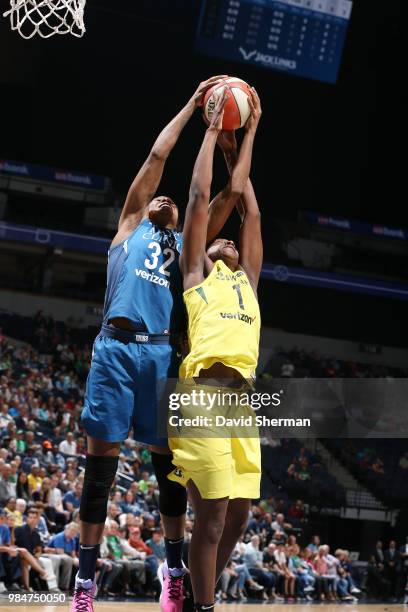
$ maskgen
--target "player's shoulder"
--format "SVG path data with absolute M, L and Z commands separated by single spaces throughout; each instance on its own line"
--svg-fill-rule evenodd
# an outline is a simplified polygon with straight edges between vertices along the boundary
M 109 249 L 109 253 L 110 253 L 119 247 L 121 247 L 127 250 L 130 243 L 143 237 L 149 238 L 149 231 L 152 226 L 152 224 L 149 219 L 144 218 L 136 225 L 132 227 L 122 227 L 117 233 L 112 241 Z

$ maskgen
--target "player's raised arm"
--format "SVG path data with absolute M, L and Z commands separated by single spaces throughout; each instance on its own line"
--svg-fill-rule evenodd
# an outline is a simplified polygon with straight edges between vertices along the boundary
M 195 109 L 201 105 L 203 97 L 207 89 L 221 81 L 227 75 L 219 75 L 202 82 L 186 105 L 161 132 L 157 138 L 146 160 L 131 184 L 119 221 L 119 231 L 125 225 L 132 229 L 140 222 L 146 207 L 153 197 L 157 189 L 161 179 L 165 163 L 186 124 L 193 114 Z
M 251 182 L 248 177 L 243 194 L 242 201 L 244 209 L 244 216 L 240 231 L 239 248 L 240 256 L 239 263 L 245 271 L 255 291 L 256 291 L 262 266 L 263 254 L 263 250 L 260 213 L 254 190 Z M 252 146 L 255 135 L 262 112 L 259 97 L 254 89 L 251 102 L 251 115 L 246 125 L 246 133 L 242 147 L 238 157 L 252 155 Z M 246 148 L 243 150 L 246 139 L 252 142 L 252 145 L 248 142 Z
M 183 274 L 183 281 L 185 290 L 202 281 L 203 277 L 204 263 L 208 221 L 208 209 L 213 169 L 213 161 L 214 151 L 218 135 L 222 125 L 223 113 L 226 98 L 225 89 L 218 99 L 210 124 L 206 131 L 204 139 L 195 163 L 190 189 L 189 201 L 187 207 L 183 233 L 183 245 L 180 257 L 180 267 Z
M 216 238 L 224 226 L 232 211 L 236 206 L 242 222 L 244 215 L 244 211 L 241 199 L 242 194 L 233 194 L 231 187 L 231 180 L 229 180 L 225 188 L 214 197 L 210 204 L 209 211 L 209 218 L 207 236 L 207 244 Z M 230 176 L 238 158 L 238 152 L 235 131 L 222 130 L 219 134 L 217 142 L 223 153 Z

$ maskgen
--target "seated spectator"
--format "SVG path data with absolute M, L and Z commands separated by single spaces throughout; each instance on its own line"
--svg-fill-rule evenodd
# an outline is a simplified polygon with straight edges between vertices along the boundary
M 4 510 L 6 514 L 6 516 L 13 515 L 11 516 L 15 517 L 16 507 L 16 498 L 14 497 L 10 497 L 7 501 L 4 507 Z
M 25 516 L 24 517 L 27 507 L 27 503 L 24 499 L 20 498 L 19 497 L 16 501 L 16 508 L 14 514 L 14 526 L 17 527 L 22 526 L 24 522 Z
M 159 562 L 163 562 L 166 557 L 164 541 L 163 530 L 160 528 L 155 529 L 151 538 L 146 541 L 146 546 L 151 550 L 153 555 L 156 557 Z
M 122 451 L 128 461 L 132 462 L 136 459 L 138 458 L 137 451 L 136 453 L 134 440 L 130 439 L 132 438 L 127 438 L 124 442 L 123 444 Z
M 288 537 L 286 530 L 292 528 L 291 524 L 285 522 L 283 513 L 277 513 L 275 521 L 272 522 L 271 527 L 273 531 L 273 540 L 272 538 L 273 543 L 278 544 L 285 543 Z
M 145 513 L 143 516 L 143 526 L 141 530 L 141 535 L 144 541 L 145 541 L 152 537 L 152 535 L 156 527 L 155 521 L 155 517 L 150 513 Z
M 28 484 L 28 478 L 26 472 L 23 471 L 19 473 L 16 488 L 16 492 L 17 496 L 19 499 L 23 499 L 27 502 L 30 498 L 30 494 Z
M 52 564 L 50 560 L 43 556 L 43 547 L 40 535 L 37 529 L 39 520 L 39 515 L 37 509 L 28 509 L 26 524 L 20 527 L 14 528 L 14 538 L 17 552 L 21 557 L 22 562 L 21 566 L 23 583 L 26 590 L 30 591 L 29 576 L 30 569 L 33 568 L 39 575 L 44 580 L 48 583 L 48 588 L 51 592 L 57 590 L 57 581 L 52 569 Z
M 262 512 L 256 505 L 251 507 L 250 515 L 247 527 L 247 532 L 252 535 L 260 534 L 262 530 L 261 521 Z
M 312 538 L 312 540 L 310 544 L 308 544 L 307 548 L 314 553 L 317 553 L 321 544 L 320 536 L 318 535 L 313 535 Z
M 260 502 L 259 506 L 264 513 L 268 513 L 272 515 L 275 511 L 275 501 L 273 497 L 274 496 L 270 496 Z
M 159 492 L 158 488 L 157 483 L 153 482 L 149 482 L 147 491 L 145 495 L 145 501 L 147 505 L 150 513 L 154 511 L 158 512 L 159 508 Z
M 124 497 L 120 503 L 120 507 L 123 513 L 131 513 L 135 515 L 140 515 L 142 511 L 142 508 L 139 503 L 137 503 L 135 498 L 135 494 L 129 489 L 125 493 Z
M 142 493 L 146 493 L 148 489 L 148 487 L 150 480 L 150 476 L 149 472 L 143 470 L 142 475 L 142 479 L 138 482 L 140 490 Z
M 78 481 L 74 485 L 74 490 L 69 491 L 64 495 L 62 499 L 64 507 L 68 512 L 72 514 L 72 513 L 79 508 L 81 499 L 82 491 L 82 483 Z
M 65 526 L 63 531 L 52 536 L 44 550 L 45 556 L 52 561 L 53 570 L 58 579 L 58 585 L 61 590 L 66 591 L 70 588 L 73 567 L 78 567 L 79 563 L 77 553 L 79 527 L 77 523 L 70 523 Z
M 100 557 L 97 562 L 97 583 L 101 593 L 114 596 L 116 594 L 112 592 L 117 578 L 120 578 L 124 570 L 123 564 L 119 561 L 114 560 L 111 551 L 108 546 L 107 536 L 109 533 L 109 529 L 107 525 L 105 525 L 104 531 L 100 548 Z
M 47 518 L 44 512 L 46 506 L 41 502 L 35 502 L 33 507 L 37 510 L 39 518 L 37 528 L 37 530 L 40 535 L 43 545 L 47 544 L 50 538 L 50 528 L 53 528 L 54 526 Z
M 31 472 L 33 466 L 36 466 L 39 470 L 39 462 L 38 458 L 34 456 L 35 446 L 31 445 L 27 446 L 27 450 L 22 462 L 22 468 L 27 475 Z M 19 494 L 20 497 L 23 496 Z
M 300 552 L 300 548 L 297 542 L 296 537 L 295 535 L 290 535 L 287 540 L 287 541 L 285 545 L 285 553 L 287 557 L 288 558 L 293 555 L 294 555 L 298 556 Z
M 274 553 L 276 563 L 276 567 L 283 581 L 283 594 L 286 599 L 291 600 L 295 598 L 296 582 L 296 575 L 292 572 L 288 566 L 288 561 L 285 552 L 285 547 L 283 543 L 279 543 Z
M 314 562 L 314 568 L 317 574 L 316 587 L 318 599 L 335 600 L 335 580 L 336 576 L 333 573 L 329 574 L 329 565 L 326 556 L 326 546 L 320 545 L 317 556 Z M 331 573 L 333 569 L 333 564 L 329 564 Z
M 253 535 L 249 543 L 246 545 L 243 560 L 250 574 L 255 581 L 265 589 L 265 598 L 273 600 L 274 598 L 274 592 L 276 581 L 274 573 L 264 566 L 263 559 L 263 554 L 259 548 L 260 542 L 259 536 Z
M 356 595 L 361 593 L 361 590 L 357 587 L 353 578 L 351 574 L 351 564 L 349 560 L 349 551 L 340 549 L 338 549 L 335 553 L 336 558 L 339 560 L 339 571 L 341 574 L 342 578 L 346 580 L 347 584 L 347 591 L 352 595 Z
M 295 519 L 299 524 L 305 517 L 305 514 L 304 505 L 302 501 L 298 500 L 288 508 L 288 515 L 291 519 Z
M 74 439 L 74 435 L 72 432 L 68 432 L 65 439 L 60 443 L 58 448 L 60 452 L 66 455 L 76 455 L 77 453 L 77 445 Z
M 128 475 L 132 474 L 132 469 L 130 465 L 126 460 L 126 457 L 123 452 L 119 454 L 118 466 L 117 471 L 120 472 L 124 473 Z
M 301 598 L 306 598 L 310 600 L 314 599 L 310 596 L 310 592 L 313 591 L 316 580 L 312 569 L 306 560 L 305 551 L 299 551 L 299 554 L 291 554 L 288 557 L 288 569 L 295 575 L 297 587 L 297 592 Z
M 132 547 L 125 539 L 120 537 L 119 526 L 115 521 L 112 520 L 108 523 L 106 541 L 109 552 L 109 557 L 122 566 L 123 570 L 122 580 L 124 584 L 124 594 L 135 594 L 129 589 L 132 587 L 137 590 L 140 585 L 146 582 L 145 562 L 144 561 L 146 554 L 144 551 L 139 551 Z
M 131 547 L 140 552 L 144 552 L 146 555 L 150 555 L 154 552 L 152 550 L 142 538 L 141 535 L 141 531 L 139 527 L 130 527 L 129 532 L 130 536 L 128 542 Z
M 5 504 L 10 497 L 16 497 L 16 484 L 13 480 L 11 476 L 11 467 L 8 463 L 4 463 L 0 471 L 0 504 Z
M 28 486 L 30 494 L 30 496 L 33 492 L 38 490 L 41 486 L 43 478 L 41 477 L 40 472 L 40 466 L 36 465 L 33 465 L 27 479 L 28 481 Z

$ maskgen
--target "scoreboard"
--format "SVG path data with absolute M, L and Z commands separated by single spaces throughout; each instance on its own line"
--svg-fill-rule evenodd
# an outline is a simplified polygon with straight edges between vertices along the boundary
M 331 83 L 336 83 L 340 66 L 347 30 L 352 8 L 352 0 L 203 0 L 196 41 L 196 51 L 209 55 L 262 67 Z

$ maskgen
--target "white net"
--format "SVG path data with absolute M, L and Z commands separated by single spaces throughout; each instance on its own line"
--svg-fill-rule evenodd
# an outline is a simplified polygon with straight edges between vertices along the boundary
M 10 4 L 11 8 L 2 15 L 6 16 L 10 16 L 11 28 L 18 31 L 23 38 L 29 39 L 37 34 L 43 38 L 48 38 L 56 34 L 71 34 L 78 37 L 82 37 L 85 32 L 84 19 L 84 9 L 86 0 L 10 0 Z

